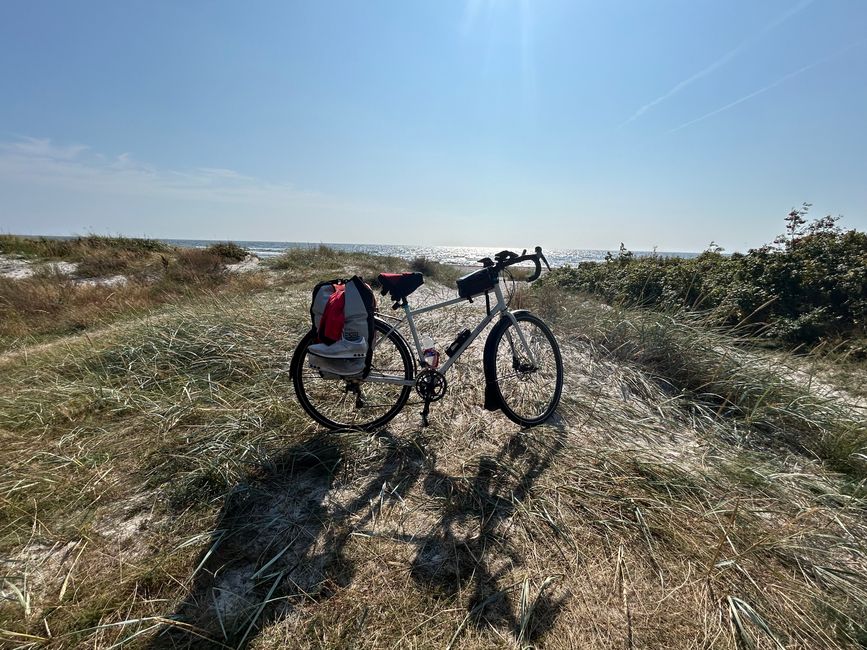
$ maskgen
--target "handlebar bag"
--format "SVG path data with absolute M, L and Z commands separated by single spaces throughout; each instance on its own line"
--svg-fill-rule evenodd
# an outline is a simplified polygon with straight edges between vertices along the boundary
M 493 289 L 496 284 L 496 275 L 490 268 L 486 267 L 463 276 L 457 280 L 457 288 L 460 297 L 469 298 L 479 295 Z
M 357 275 L 348 280 L 338 279 L 318 283 L 314 288 L 310 309 L 312 327 L 319 345 L 311 345 L 308 356 L 311 367 L 317 368 L 323 376 L 364 377 L 369 373 L 372 356 L 374 329 L 375 296 L 370 287 Z M 345 342 L 363 340 L 366 350 L 364 357 L 358 357 L 358 346 L 347 346 Z M 348 348 L 344 355 L 342 348 Z

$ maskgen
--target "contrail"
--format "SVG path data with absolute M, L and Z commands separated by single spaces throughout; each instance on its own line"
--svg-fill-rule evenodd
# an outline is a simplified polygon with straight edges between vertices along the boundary
M 810 5 L 815 0 L 800 0 L 800 1 L 749 38 L 743 41 L 734 48 L 703 69 L 684 80 L 678 83 L 667 92 L 641 107 L 620 126 L 625 126 L 638 118 L 650 109 L 671 97 L 696 81 L 710 74 L 726 64 L 757 39 L 775 28 Z
M 769 84 L 738 99 L 725 105 L 671 129 L 666 133 L 670 134 L 716 115 L 764 93 L 785 82 L 809 70 L 838 57 L 856 45 L 858 43 L 852 43 L 830 55 L 821 58 L 817 60 L 783 76 Z

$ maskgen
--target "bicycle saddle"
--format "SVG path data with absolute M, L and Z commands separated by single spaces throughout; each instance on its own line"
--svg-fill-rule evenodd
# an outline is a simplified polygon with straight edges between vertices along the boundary
M 419 287 L 425 282 L 422 274 L 418 272 L 410 273 L 379 273 L 378 280 L 382 288 L 380 293 L 383 295 L 390 294 L 393 301 L 399 301 L 413 293 Z

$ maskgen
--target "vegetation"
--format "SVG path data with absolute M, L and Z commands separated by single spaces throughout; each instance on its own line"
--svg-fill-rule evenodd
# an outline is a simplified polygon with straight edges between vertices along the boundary
M 621 246 L 619 256 L 610 256 L 603 264 L 589 263 L 557 269 L 545 278 L 545 282 L 564 288 L 599 295 L 611 303 L 648 306 L 670 312 L 683 309 L 713 311 L 709 318 L 716 324 L 739 327 L 767 340 L 793 348 L 801 346 L 814 347 L 820 343 L 844 338 L 851 343 L 867 336 L 867 233 L 839 230 L 834 217 L 825 217 L 806 224 L 807 204 L 800 210 L 793 210 L 787 218 L 787 231 L 772 244 L 741 254 L 726 256 L 715 246 L 694 259 L 654 257 L 638 258 Z M 856 343 L 855 355 L 867 355 L 867 348 Z
M 408 271 L 407 261 L 393 257 L 381 257 L 337 251 L 326 246 L 292 250 L 268 262 L 268 269 L 285 272 L 280 279 L 261 274 L 226 274 L 225 266 L 245 259 L 249 252 L 232 242 L 214 244 L 204 249 L 178 248 L 153 240 L 91 236 L 68 239 L 36 238 L 1 235 L 0 253 L 25 256 L 36 266 L 37 274 L 25 279 L 0 278 L 0 349 L 20 347 L 30 340 L 81 332 L 172 303 L 214 293 L 233 295 L 261 290 L 270 283 L 314 282 L 343 274 L 350 267 L 377 288 L 376 276 L 382 271 Z M 430 261 L 428 267 L 430 278 L 450 284 L 458 274 L 453 268 Z M 71 262 L 76 265 L 71 276 L 43 263 L 47 261 Z M 119 277 L 122 284 L 103 281 Z
M 432 408 L 430 428 L 420 430 L 418 410 L 411 405 L 384 431 L 323 433 L 295 402 L 286 369 L 293 347 L 309 326 L 310 285 L 317 280 L 408 268 L 397 261 L 318 248 L 287 253 L 266 270 L 240 277 L 224 273 L 213 251 L 163 251 L 153 280 L 110 287 L 77 286 L 73 279 L 45 275 L 18 282 L 21 325 L 30 332 L 43 316 L 25 307 L 39 281 L 46 292 L 70 285 L 42 303 L 57 322 L 72 318 L 90 291 L 105 291 L 95 308 L 126 300 L 140 316 L 79 336 L 63 336 L 0 357 L 0 633 L 0 644 L 25 648 L 113 647 L 388 648 L 592 647 L 857 648 L 867 643 L 867 444 L 864 406 L 835 394 L 832 376 L 784 353 L 769 353 L 702 320 L 619 306 L 559 290 L 552 282 L 514 297 L 551 323 L 562 345 L 567 387 L 555 421 L 525 432 L 479 407 L 484 401 L 480 350 L 471 350 L 455 366 L 447 396 Z M 434 338 L 445 341 L 485 308 L 478 301 L 454 306 L 430 321 Z M 454 295 L 431 280 L 426 290 Z
M 290 249 L 281 255 L 269 261 L 270 268 L 288 272 L 292 279 L 297 280 L 309 278 L 317 281 L 342 277 L 349 268 L 374 286 L 376 276 L 381 272 L 401 272 L 407 270 L 407 263 L 400 258 L 385 256 L 374 256 L 362 253 L 341 251 L 320 244 L 318 247 Z
M 25 237 L 0 233 L 0 254 L 14 254 L 41 258 L 74 261 L 83 261 L 97 252 L 113 251 L 123 253 L 144 254 L 166 252 L 170 250 L 170 246 L 158 240 L 112 236 L 90 235 L 71 238 Z
M 249 251 L 238 245 L 233 242 L 214 243 L 205 249 L 206 252 L 217 256 L 223 261 L 227 263 L 236 263 L 242 261 L 249 255 Z
M 0 237 L 0 251 L 6 254 L 25 256 L 34 264 L 35 275 L 22 279 L 0 277 L 0 349 L 21 346 L 34 337 L 41 338 L 79 332 L 176 301 L 214 292 L 233 294 L 264 288 L 266 282 L 263 276 L 225 274 L 225 265 L 245 256 L 246 251 L 234 244 L 217 244 L 205 249 L 175 248 L 154 240 L 92 236 L 69 239 L 29 238 L 4 235 Z M 67 275 L 45 261 L 61 261 L 75 264 L 73 275 Z
M 377 275 L 382 272 L 400 272 L 415 271 L 420 272 L 428 278 L 449 286 L 454 286 L 454 280 L 460 276 L 460 270 L 424 257 L 417 257 L 408 262 L 400 258 L 392 256 L 376 256 L 358 252 L 339 251 L 320 244 L 318 247 L 291 249 L 268 263 L 272 269 L 292 272 L 291 276 L 297 280 L 303 278 L 318 280 L 340 277 L 349 268 L 365 279 L 374 288 L 378 288 Z
M 453 284 L 461 274 L 460 270 L 453 266 L 443 264 L 433 259 L 423 256 L 418 256 L 409 261 L 409 267 L 411 271 L 420 272 L 425 276 L 445 284 Z
M 688 410 L 718 422 L 735 423 L 752 442 L 767 448 L 777 448 L 782 445 L 825 461 L 835 470 L 848 473 L 855 479 L 867 478 L 867 428 L 862 414 L 811 382 L 813 378 L 802 371 L 802 365 L 792 359 L 788 367 L 785 358 L 763 354 L 748 339 L 732 337 L 729 331 L 711 326 L 700 317 L 674 317 L 649 310 L 616 308 L 599 310 L 595 305 L 589 309 L 574 297 L 554 297 L 550 286 L 545 293 L 531 297 L 529 307 L 543 312 L 573 331 L 580 331 L 587 340 L 604 349 L 610 358 L 639 367 L 648 378 L 656 382 L 670 394 L 672 402 L 685 404 Z M 544 305 L 558 305 L 554 310 Z

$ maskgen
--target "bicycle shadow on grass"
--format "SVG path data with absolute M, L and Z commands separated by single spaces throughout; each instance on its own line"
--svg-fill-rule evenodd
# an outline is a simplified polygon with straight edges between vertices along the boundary
M 320 433 L 316 439 L 291 447 L 254 472 L 228 494 L 209 544 L 193 566 L 189 595 L 171 618 L 174 624 L 166 626 L 153 637 L 150 648 L 245 648 L 265 626 L 291 613 L 301 603 L 328 598 L 339 587 L 349 583 L 354 569 L 342 553 L 350 532 L 349 521 L 356 513 L 367 510 L 356 525 L 363 525 L 385 507 L 398 500 L 419 480 L 426 461 L 425 448 L 416 441 L 399 440 L 386 430 L 377 434 L 383 454 L 375 459 L 380 469 L 346 505 L 328 497 L 333 485 L 353 453 L 337 433 Z
M 150 648 L 244 648 L 263 630 L 305 603 L 325 600 L 352 580 L 354 568 L 343 552 L 351 531 L 362 529 L 384 510 L 405 498 L 420 481 L 424 493 L 442 505 L 437 519 L 426 534 L 401 539 L 417 549 L 409 570 L 411 578 L 422 589 L 456 597 L 470 590 L 466 617 L 455 636 L 467 625 L 510 630 L 523 643 L 533 643 L 549 629 L 565 601 L 540 591 L 528 616 L 514 602 L 514 585 L 503 584 L 507 573 L 524 564 L 522 548 L 508 535 L 508 520 L 525 505 L 537 480 L 551 465 L 563 446 L 564 428 L 548 426 L 542 435 L 512 434 L 496 453 L 480 457 L 472 476 L 450 476 L 434 469 L 435 459 L 424 434 L 398 438 L 386 430 L 371 437 L 356 433 L 319 433 L 315 438 L 289 448 L 257 468 L 227 495 L 209 542 L 192 567 L 188 595 L 151 642 Z M 357 487 L 340 479 L 357 474 L 357 463 L 376 469 Z M 376 442 L 377 452 L 364 458 L 363 448 L 352 441 Z
M 568 595 L 555 599 L 537 585 L 538 592 L 529 609 L 520 610 L 514 601 L 515 585 L 504 584 L 504 578 L 516 567 L 524 566 L 524 554 L 510 534 L 508 521 L 517 510 L 526 506 L 527 499 L 536 481 L 550 466 L 564 446 L 565 429 L 561 426 L 548 428 L 554 435 L 528 439 L 523 432 L 514 434 L 494 455 L 482 456 L 472 477 L 456 477 L 433 471 L 426 476 L 423 486 L 429 496 L 439 499 L 443 506 L 438 524 L 432 533 L 418 541 L 419 547 L 409 572 L 418 585 L 432 591 L 456 596 L 470 592 L 466 617 L 452 640 L 456 639 L 465 625 L 472 624 L 479 628 L 509 629 L 520 643 L 533 643 L 542 637 L 552 626 Z

